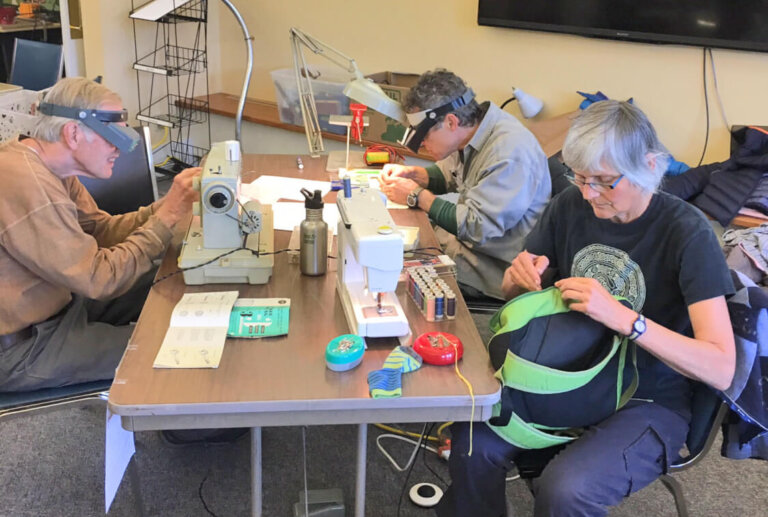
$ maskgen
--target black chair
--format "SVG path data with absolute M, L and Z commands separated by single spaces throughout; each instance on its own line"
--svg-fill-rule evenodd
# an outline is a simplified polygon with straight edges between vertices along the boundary
M 688 517 L 689 513 L 681 484 L 673 475 L 678 472 L 689 469 L 701 461 L 710 449 L 720 429 L 722 423 L 728 411 L 728 407 L 710 387 L 700 383 L 693 383 L 692 418 L 686 442 L 687 455 L 682 457 L 669 466 L 668 473 L 662 475 L 659 479 L 673 495 L 679 517 Z M 558 446 L 546 449 L 527 451 L 519 455 L 515 463 L 520 477 L 528 483 L 530 488 L 532 479 L 539 476 L 547 464 L 564 446 Z
M 106 401 L 112 380 L 103 380 L 55 388 L 42 389 L 29 392 L 10 392 L 0 393 L 0 420 L 14 416 L 39 411 L 57 409 L 70 404 L 101 400 Z
M 79 177 L 80 181 L 87 189 L 101 209 L 113 215 L 134 211 L 140 207 L 150 204 L 158 198 L 158 190 L 153 162 L 149 127 L 144 126 L 135 128 L 141 136 L 141 142 L 129 153 L 121 153 L 115 162 L 111 178 L 105 180 L 95 178 Z
M 51 87 L 62 77 L 63 69 L 63 45 L 15 38 L 13 56 L 10 74 L 9 83 L 21 86 L 25 89 L 38 91 Z
M 563 162 L 561 153 L 559 152 L 548 159 L 548 165 L 550 174 L 552 189 L 552 198 L 568 187 L 572 185 L 565 175 L 568 169 Z
M 25 392 L 0 392 L 0 421 L 23 416 L 64 408 L 74 404 L 81 405 L 87 403 L 102 401 L 106 403 L 111 385 L 113 380 L 109 379 L 53 388 L 48 388 Z M 133 488 L 134 502 L 137 515 L 144 516 L 144 507 L 139 488 L 140 487 L 135 457 L 128 464 L 128 472 Z

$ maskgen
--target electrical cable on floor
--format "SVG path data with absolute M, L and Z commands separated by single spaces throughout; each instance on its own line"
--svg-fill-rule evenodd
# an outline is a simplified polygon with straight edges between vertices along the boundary
M 402 436 L 394 434 L 384 434 L 377 436 L 376 441 L 377 447 L 384 456 L 393 466 L 398 472 L 403 472 L 409 468 L 415 460 L 418 451 L 422 448 L 438 455 L 439 451 L 425 443 L 421 443 L 421 439 L 424 438 L 424 435 L 419 435 L 420 440 L 418 441 Z M 381 443 L 381 438 L 395 439 L 416 445 L 407 463 L 401 467 L 391 455 L 386 450 Z
M 715 65 L 712 49 L 708 48 L 707 50 L 709 54 L 710 60 L 710 66 L 712 73 L 715 91 L 719 106 L 722 119 L 729 132 L 731 127 L 728 121 L 723 104 L 719 90 Z
M 710 118 L 708 94 L 707 83 L 706 62 L 707 52 L 707 48 L 703 48 L 703 59 L 702 64 L 703 84 L 706 115 L 706 128 L 704 145 L 700 159 L 697 166 L 701 166 L 705 156 L 708 144 L 708 140 L 710 129 Z
M 391 433 L 414 438 L 419 438 L 420 434 L 408 431 L 403 430 L 398 428 L 383 424 L 374 424 L 374 426 L 380 429 L 387 431 Z M 440 442 L 439 433 L 439 428 L 437 436 L 428 436 L 425 438 L 429 441 Z
M 211 511 L 206 502 L 203 495 L 203 487 L 210 473 L 210 469 L 209 468 L 205 475 L 201 481 L 198 490 L 198 495 L 200 500 L 208 514 L 213 517 L 219 517 L 215 513 Z
M 400 515 L 401 508 L 403 497 L 407 489 L 407 485 L 412 471 L 415 464 L 415 461 L 410 463 L 401 491 L 398 501 L 397 513 L 395 514 L 399 517 Z M 426 435 L 430 435 L 433 427 L 434 427 L 434 423 L 431 424 L 429 429 L 427 432 L 427 423 L 424 424 L 419 442 L 415 450 L 417 452 L 421 447 L 421 443 Z
M 427 460 L 427 456 L 426 454 L 422 454 L 423 463 L 426 468 L 440 481 L 443 486 L 443 489 L 447 489 L 449 483 L 442 478 L 428 463 Z

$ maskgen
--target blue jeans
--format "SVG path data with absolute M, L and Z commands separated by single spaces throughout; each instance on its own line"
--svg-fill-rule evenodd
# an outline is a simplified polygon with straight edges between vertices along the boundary
M 688 430 L 688 422 L 678 414 L 656 403 L 639 403 L 623 409 L 599 424 L 589 427 L 582 437 L 567 446 L 548 463 L 541 475 L 533 481 L 535 517 L 603 516 L 613 506 L 632 493 L 650 484 L 666 471 L 668 464 L 675 460 L 684 444 Z M 436 509 L 439 517 L 506 517 L 505 478 L 515 459 L 522 450 L 503 440 L 484 423 L 474 424 L 473 455 L 469 457 L 469 423 L 457 423 L 452 426 L 452 438 L 449 468 L 452 482 Z

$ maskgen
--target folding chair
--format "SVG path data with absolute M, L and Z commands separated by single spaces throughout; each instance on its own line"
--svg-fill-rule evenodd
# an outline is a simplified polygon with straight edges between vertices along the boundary
M 39 91 L 52 86 L 62 77 L 63 69 L 63 45 L 15 38 L 13 56 L 10 74 L 9 83 L 20 86 L 25 89 Z

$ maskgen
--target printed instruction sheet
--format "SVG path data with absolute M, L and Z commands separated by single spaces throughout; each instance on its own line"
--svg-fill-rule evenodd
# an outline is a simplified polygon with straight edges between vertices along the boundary
M 173 310 L 169 327 L 153 366 L 157 368 L 218 368 L 227 335 L 231 310 L 239 295 L 238 291 L 220 292 L 186 293 Z

